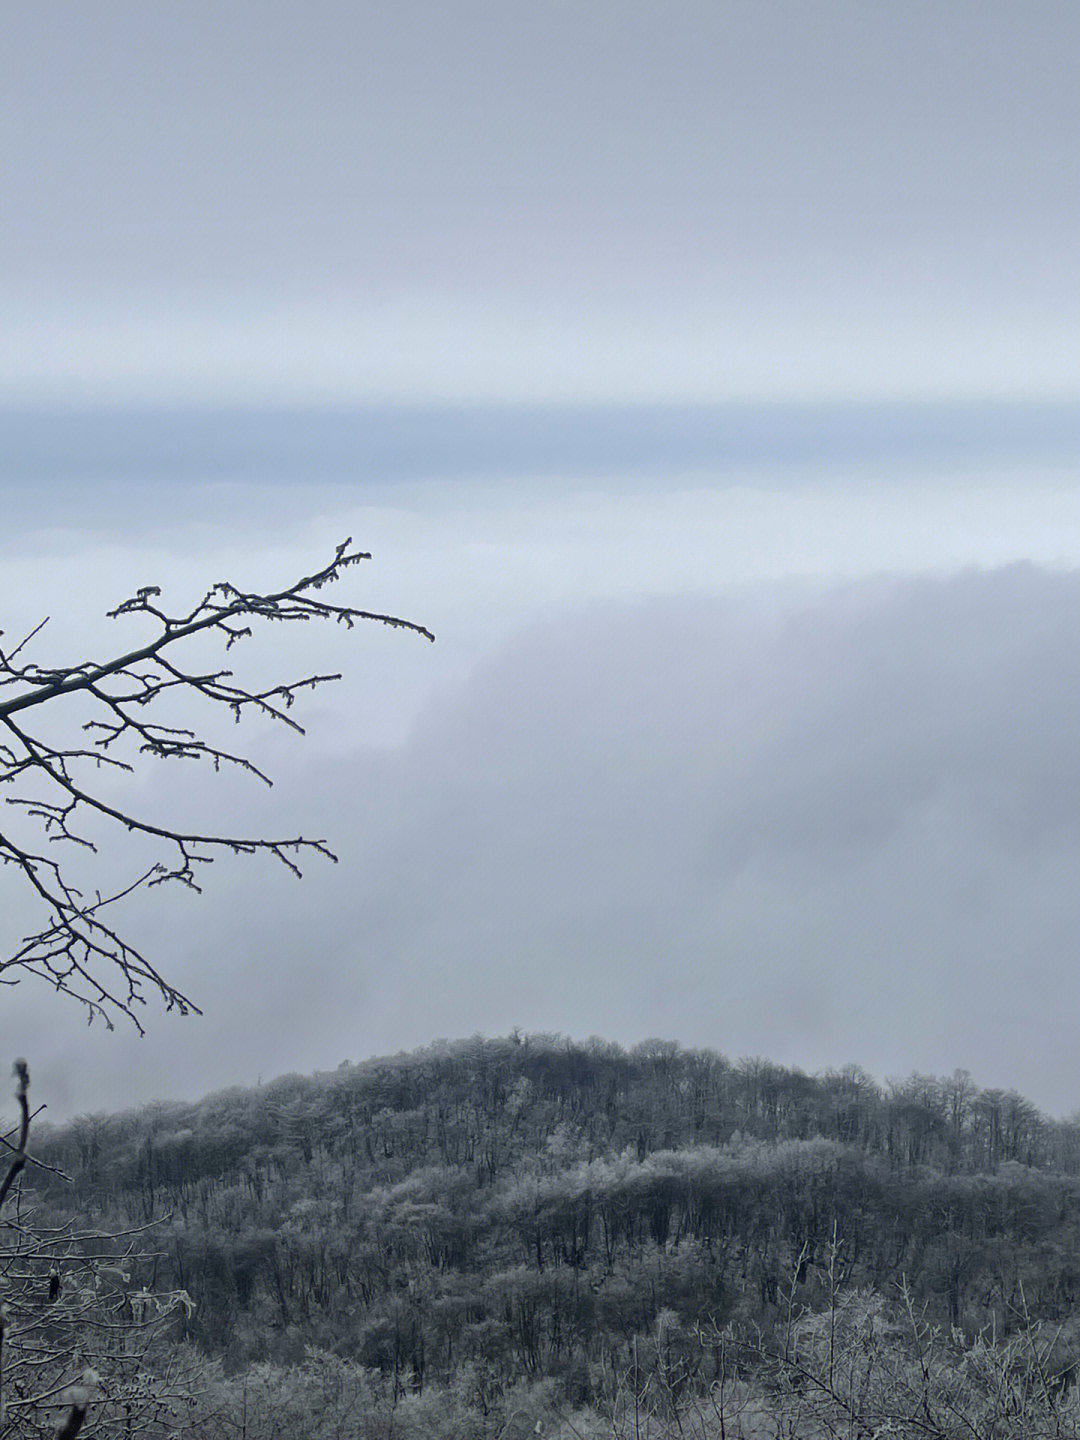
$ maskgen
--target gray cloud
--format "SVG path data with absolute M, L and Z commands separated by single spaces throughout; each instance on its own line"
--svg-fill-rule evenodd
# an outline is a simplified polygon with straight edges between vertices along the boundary
M 1074 5 L 995 3 L 869 7 L 846 0 L 804 6 L 731 3 L 435 4 L 163 4 L 24 6 L 11 20 L 0 119 L 8 146 L 1 256 L 8 342 L 0 376 L 6 394 L 243 396 L 474 395 L 689 395 L 1074 390 L 1076 326 L 1068 306 L 1080 192 L 1070 149 L 1080 118 L 1071 60 L 1080 37 Z
M 247 867 L 221 871 L 203 902 L 141 913 L 139 923 L 208 1011 L 203 1021 L 155 1021 L 150 1043 L 93 1039 L 65 1057 L 74 1109 L 81 1084 L 103 1097 L 182 1091 L 424 1043 L 435 1036 L 528 1027 L 633 1040 L 652 1033 L 816 1068 L 855 1060 L 881 1075 L 967 1066 L 984 1083 L 1014 1084 L 1057 1112 L 1080 1104 L 1071 1054 L 1080 917 L 1075 878 L 1080 857 L 1080 764 L 1074 739 L 1080 683 L 1080 574 L 1017 566 L 998 571 L 861 583 L 777 608 L 689 599 L 602 608 L 520 635 L 426 713 L 402 747 L 310 762 L 282 780 L 274 813 L 322 816 L 343 860 L 294 886 Z
M 894 235 L 982 236 L 990 250 L 1035 208 L 1044 222 L 1076 206 L 1067 146 L 1080 118 L 1069 58 L 1080 35 L 1075 8 L 1058 3 L 1031 10 L 1008 2 L 868 9 L 845 0 L 809 7 L 690 3 L 667 9 L 594 0 L 584 6 L 465 3 L 450 8 L 415 0 L 387 9 L 338 3 L 142 6 L 111 0 L 93 10 L 67 3 L 14 16 L 4 102 L 22 143 L 13 150 L 7 246 L 23 277 L 41 267 L 129 285 L 164 276 L 177 285 L 301 276 L 336 291 L 369 275 L 476 279 L 495 264 L 515 284 L 526 270 L 571 284 L 582 269 L 610 285 L 664 269 L 675 284 L 670 244 L 700 279 L 771 238 L 763 263 L 790 241 L 843 240 L 846 248 Z

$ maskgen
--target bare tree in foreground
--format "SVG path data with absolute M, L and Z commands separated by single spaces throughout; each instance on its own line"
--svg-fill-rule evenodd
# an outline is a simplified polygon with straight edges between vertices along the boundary
M 175 616 L 163 608 L 158 587 L 144 587 L 110 613 L 110 618 L 133 617 L 150 622 L 155 632 L 148 642 L 108 658 L 66 665 L 43 665 L 25 657 L 46 621 L 10 649 L 0 648 L 0 785 L 7 787 L 6 804 L 20 812 L 22 827 L 0 826 L 0 865 L 18 872 L 43 924 L 21 938 L 12 954 L 0 960 L 0 983 L 13 983 L 28 971 L 42 976 L 109 1023 L 120 1013 L 139 1024 L 135 1009 L 155 990 L 168 1008 L 196 1009 L 106 917 L 107 908 L 141 887 L 176 881 L 197 889 L 197 868 L 225 850 L 244 855 L 264 850 L 296 875 L 305 851 L 335 859 L 324 840 L 299 836 L 276 839 L 183 832 L 144 819 L 95 793 L 92 776 L 106 767 L 131 772 L 138 755 L 239 767 L 269 784 L 269 778 L 252 762 L 168 720 L 167 707 L 183 697 L 197 696 L 230 712 L 236 720 L 255 712 L 304 733 L 289 712 L 299 692 L 341 677 L 319 673 L 263 689 L 245 688 L 227 667 L 204 670 L 182 663 L 182 642 L 202 633 L 220 640 L 225 653 L 250 635 L 256 622 L 372 621 L 434 638 L 424 627 L 391 615 L 331 603 L 321 593 L 349 567 L 371 557 L 345 541 L 325 567 L 274 593 L 246 593 L 227 581 L 214 585 L 191 611 Z M 84 827 L 111 823 L 158 845 L 161 858 L 109 894 L 81 892 L 62 862 L 26 836 L 27 824 L 38 839 L 96 850 Z M 66 700 L 77 697 L 90 708 L 77 743 L 58 744 L 43 735 L 33 713 L 48 705 L 50 718 Z
M 9 649 L 0 644 L 0 778 L 11 823 L 0 826 L 0 870 L 14 869 L 36 921 L 5 958 L 0 950 L 0 984 L 13 985 L 26 974 L 40 975 L 110 1025 L 121 1014 L 140 1026 L 137 1010 L 153 992 L 182 1014 L 197 1009 L 117 927 L 108 908 L 143 887 L 177 881 L 198 891 L 197 868 L 222 853 L 267 853 L 299 877 L 299 860 L 309 851 L 335 860 L 325 840 L 303 837 L 268 838 L 192 832 L 151 821 L 116 803 L 93 781 L 106 770 L 133 772 L 141 755 L 238 767 L 271 784 L 255 763 L 177 723 L 176 704 L 197 696 L 233 715 L 258 714 L 304 732 L 289 713 L 298 693 L 341 677 L 317 673 L 263 688 L 245 687 L 224 664 L 204 668 L 183 659 L 183 642 L 198 636 L 219 640 L 226 655 L 261 622 L 371 621 L 434 638 L 426 628 L 395 616 L 332 603 L 321 593 L 349 567 L 369 558 L 346 540 L 323 568 L 274 593 L 245 592 L 227 581 L 213 585 L 191 611 L 174 615 L 164 608 L 158 587 L 144 587 L 110 613 L 110 618 L 132 617 L 151 628 L 151 638 L 121 653 L 69 665 L 44 665 L 29 658 L 46 619 Z M 130 1369 L 130 1295 L 102 1290 L 102 1258 L 87 1259 L 85 1242 L 120 1241 L 122 1237 L 39 1231 L 21 1215 L 19 1177 L 29 1162 L 29 1070 L 21 1059 L 15 1065 L 19 1119 L 0 1186 L 0 1202 L 16 1208 L 3 1222 L 8 1239 L 0 1248 L 4 1304 L 0 1306 L 0 1435 L 43 1434 L 38 1422 L 59 1415 L 52 1433 L 67 1440 L 77 1434 L 96 1396 L 121 1408 L 130 1435 L 135 1403 L 165 1416 L 171 1403 L 159 1386 L 143 1395 L 141 1380 L 101 1379 L 91 1366 L 80 1379 L 88 1349 L 81 1336 L 114 1337 Z M 96 853 L 102 825 L 135 834 L 156 847 L 158 858 L 112 891 L 86 893 L 72 876 L 72 851 Z M 65 719 L 78 738 L 59 741 L 42 727 L 43 705 L 51 722 L 65 704 L 84 707 Z M 159 1317 L 190 1303 L 186 1295 L 158 1297 L 140 1292 Z M 111 1433 L 103 1410 L 95 1433 Z

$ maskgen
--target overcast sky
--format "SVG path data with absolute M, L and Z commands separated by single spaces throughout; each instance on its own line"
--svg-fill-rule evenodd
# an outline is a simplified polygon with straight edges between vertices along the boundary
M 0 229 L 1 392 L 13 397 L 572 399 L 1075 392 L 1080 354 L 1074 264 L 1080 184 L 1074 139 L 1080 128 L 1080 11 L 1068 0 L 879 4 L 695 0 L 663 5 L 632 0 L 412 0 L 360 5 L 348 0 L 185 0 L 45 0 L 5 15 L 1 94 L 3 225 Z
M 1080 1108 L 1076 1050 L 1080 780 L 1076 748 L 1080 540 L 1077 287 L 1080 10 L 1073 4 L 560 4 L 113 3 L 18 6 L 4 19 L 0 255 L 0 625 L 10 638 L 51 614 L 36 653 L 43 663 L 104 654 L 130 632 L 99 617 L 138 584 L 161 583 L 181 606 L 223 575 L 250 589 L 300 576 L 350 533 L 375 559 L 341 586 L 343 600 L 430 624 L 438 643 L 372 629 L 259 635 L 232 658 L 256 678 L 339 668 L 346 678 L 304 702 L 305 742 L 256 726 L 239 740 L 279 781 L 268 795 L 235 779 L 160 772 L 137 781 L 131 803 L 225 829 L 325 834 L 342 858 L 294 883 L 255 862 L 216 865 L 203 898 L 157 893 L 131 904 L 131 931 L 207 1013 L 199 1020 L 147 1014 L 149 1039 L 91 1028 L 41 986 L 4 991 L 2 1047 L 27 1054 L 54 1116 L 209 1090 L 469 1033 L 542 1028 L 633 1043 L 651 1034 L 816 1069 L 856 1061 L 880 1077 L 963 1067 L 1061 1114 Z M 26 916 L 10 876 L 0 876 L 0 940 L 9 952 Z M 255 420 L 200 413 L 236 403 L 261 408 Z M 102 876 L 122 876 L 126 853 L 106 848 Z M 626 411 L 640 401 L 721 409 Z M 748 397 L 777 409 L 722 409 Z

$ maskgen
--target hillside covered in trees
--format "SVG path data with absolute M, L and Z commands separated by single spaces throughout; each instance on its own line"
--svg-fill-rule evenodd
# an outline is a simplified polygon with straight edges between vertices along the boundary
M 703 1435 L 717 1394 L 739 1390 L 746 1435 L 754 1430 L 755 1405 L 799 1400 L 798 1367 L 817 1357 L 830 1375 L 840 1341 L 879 1356 L 878 1376 L 904 1361 L 915 1375 L 929 1345 L 954 1382 L 976 1386 L 978 1403 L 1009 1409 L 993 1387 L 1030 1401 L 1032 1371 L 1040 1375 L 1048 1416 L 1069 1404 L 1074 1360 L 1080 1355 L 1080 1125 L 1049 1119 L 1012 1091 L 980 1090 L 964 1072 L 880 1085 L 854 1067 L 812 1077 L 762 1060 L 733 1061 L 659 1040 L 630 1049 L 596 1041 L 518 1035 L 427 1050 L 40 1131 L 34 1154 L 65 1176 L 38 1167 L 27 1177 L 21 1207 L 53 1226 L 67 1221 L 128 1237 L 123 1281 L 131 1293 L 185 1294 L 195 1307 L 174 1306 L 169 1343 L 209 1359 L 221 1393 L 277 1395 L 281 1431 L 251 1423 L 250 1435 L 288 1432 L 288 1403 L 329 1413 L 324 1387 L 352 1395 L 350 1414 L 396 1415 L 397 1434 L 513 1433 L 512 1410 L 555 1434 L 558 1415 L 607 1417 L 598 1434 L 697 1422 Z M 819 1354 L 823 1317 L 829 1318 L 828 1361 Z

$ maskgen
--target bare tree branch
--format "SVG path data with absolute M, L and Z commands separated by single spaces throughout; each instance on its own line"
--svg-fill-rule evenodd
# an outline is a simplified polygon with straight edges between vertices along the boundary
M 22 827 L 0 829 L 0 866 L 11 866 L 24 882 L 44 921 L 0 961 L 0 984 L 12 984 L 24 972 L 40 975 L 110 1025 L 119 1012 L 139 1024 L 135 1011 L 152 991 L 182 1014 L 196 1009 L 102 913 L 140 888 L 176 880 L 198 891 L 197 869 L 222 853 L 271 855 L 297 877 L 306 852 L 336 859 L 325 840 L 301 835 L 270 838 L 188 831 L 147 819 L 94 789 L 91 778 L 100 771 L 133 772 L 137 755 L 208 762 L 216 772 L 225 766 L 241 769 L 268 785 L 271 778 L 247 756 L 213 743 L 157 712 L 159 707 L 188 694 L 226 708 L 237 722 L 251 712 L 305 733 L 290 712 L 298 695 L 341 677 L 321 672 L 262 688 L 246 686 L 227 668 L 195 668 L 182 663 L 180 642 L 200 634 L 218 636 L 226 653 L 252 633 L 255 622 L 330 620 L 350 628 L 360 621 L 371 621 L 434 639 L 425 627 L 392 615 L 331 603 L 320 593 L 348 568 L 370 557 L 346 541 L 337 546 L 328 565 L 273 593 L 247 592 L 224 580 L 211 587 L 191 610 L 174 616 L 163 606 L 158 587 L 144 587 L 109 613 L 111 618 L 146 617 L 159 632 L 149 642 L 114 657 L 65 665 L 43 665 L 27 657 L 27 647 L 42 635 L 45 619 L 9 651 L 0 652 L 0 734 L 0 784 L 8 788 L 4 800 L 21 817 Z M 149 867 L 110 894 L 84 895 L 60 861 L 22 837 L 27 823 L 46 841 L 96 853 L 97 843 L 86 822 L 116 826 L 166 849 Z M 81 726 L 85 742 L 59 746 L 34 731 L 31 710 L 73 695 L 83 696 L 94 712 Z
M 26 1151 L 29 1130 L 30 1116 L 28 1097 L 29 1075 L 28 1065 L 25 1059 L 20 1058 L 15 1061 L 13 1069 L 17 1079 L 16 1097 L 20 1115 L 18 1144 L 6 1174 L 0 1185 L 0 1206 L 2 1206 L 16 1178 L 25 1166 L 27 1158 Z

